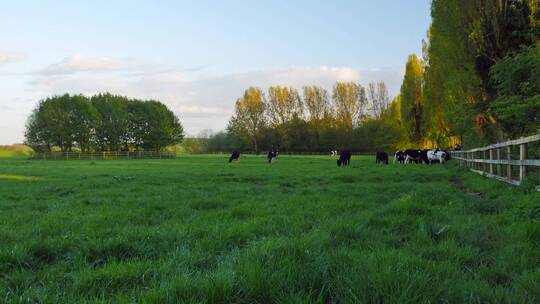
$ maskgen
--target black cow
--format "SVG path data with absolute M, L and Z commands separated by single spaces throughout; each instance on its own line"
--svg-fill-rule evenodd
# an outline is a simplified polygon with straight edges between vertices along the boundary
M 380 151 L 376 153 L 376 162 L 377 164 L 380 163 L 388 164 L 388 154 L 386 152 L 382 152 Z
M 277 157 L 277 151 L 273 150 L 272 150 L 268 152 L 267 157 L 268 163 L 271 163 L 273 159 Z
M 343 166 L 347 166 L 350 164 L 351 154 L 350 150 L 343 150 L 340 152 L 340 156 L 338 160 L 337 161 L 337 166 L 339 167 L 343 165 Z
M 234 160 L 239 160 L 240 154 L 240 152 L 238 151 L 233 151 L 229 159 L 229 163 L 230 163 Z
M 443 150 L 445 153 L 445 162 L 449 161 L 450 159 L 451 161 L 451 156 L 449 152 L 445 150 Z

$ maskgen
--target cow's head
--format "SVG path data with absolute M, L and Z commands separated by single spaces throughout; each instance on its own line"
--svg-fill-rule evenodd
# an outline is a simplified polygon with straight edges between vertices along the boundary
M 341 159 L 338 159 L 337 162 L 337 166 L 340 167 L 342 163 Z

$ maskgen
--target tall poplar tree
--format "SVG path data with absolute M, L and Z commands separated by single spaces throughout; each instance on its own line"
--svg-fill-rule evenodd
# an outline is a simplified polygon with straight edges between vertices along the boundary
M 424 67 L 422 61 L 414 54 L 409 56 L 406 66 L 405 76 L 400 90 L 401 100 L 401 114 L 404 125 L 408 133 L 410 141 L 414 143 L 421 141 L 423 137 L 422 122 L 423 98 L 423 92 L 424 80 L 423 82 Z

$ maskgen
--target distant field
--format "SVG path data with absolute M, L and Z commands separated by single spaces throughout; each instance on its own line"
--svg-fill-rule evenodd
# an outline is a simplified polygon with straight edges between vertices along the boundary
M 17 144 L 13 145 L 0 145 L 0 158 L 26 158 L 30 156 L 32 149 L 27 146 L 20 144 Z
M 66 161 L 34 161 L 0 157 L 0 303 L 26 302 L 61 303 L 94 302 L 125 303 L 418 303 L 540 303 L 540 193 L 512 187 L 461 170 L 455 166 L 376 165 L 371 157 L 354 157 L 350 168 L 337 168 L 332 157 L 282 157 L 269 166 L 263 157 L 243 157 L 239 163 L 227 164 L 227 156 L 181 156 L 175 160 Z
M 30 156 L 30 152 L 20 151 L 1 150 L 0 151 L 0 158 L 27 158 Z

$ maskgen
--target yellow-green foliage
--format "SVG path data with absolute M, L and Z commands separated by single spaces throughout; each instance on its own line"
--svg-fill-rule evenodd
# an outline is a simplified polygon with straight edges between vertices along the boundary
M 25 145 L 19 144 L 15 144 L 13 145 L 0 145 L 0 158 L 27 157 L 32 153 L 32 149 L 29 147 Z

